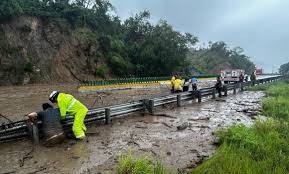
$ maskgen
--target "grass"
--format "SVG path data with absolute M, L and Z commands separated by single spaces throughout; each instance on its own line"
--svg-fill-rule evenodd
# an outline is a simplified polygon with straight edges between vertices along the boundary
M 117 168 L 117 174 L 170 174 L 171 172 L 167 170 L 164 166 L 158 159 L 156 163 L 151 162 L 154 161 L 145 156 L 138 157 L 134 157 L 130 151 L 128 154 L 120 157 L 119 162 Z
M 274 85 L 263 85 L 266 87 L 258 87 L 258 89 L 262 89 L 265 90 L 269 97 L 263 101 L 263 114 L 271 118 L 266 121 L 258 121 L 250 128 L 246 127 L 243 125 L 237 125 L 230 128 L 226 131 L 222 131 L 218 133 L 220 146 L 214 156 L 192 171 L 192 174 L 284 174 L 289 173 L 289 87 L 288 83 L 282 82 Z M 257 87 L 253 87 L 255 91 Z

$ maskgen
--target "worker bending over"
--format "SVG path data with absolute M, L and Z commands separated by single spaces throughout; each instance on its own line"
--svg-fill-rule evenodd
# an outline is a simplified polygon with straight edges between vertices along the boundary
M 57 144 L 63 142 L 65 138 L 63 130 L 61 123 L 60 117 L 60 113 L 59 108 L 55 108 L 54 110 L 53 106 L 48 103 L 45 103 L 42 105 L 43 111 L 37 112 L 33 112 L 27 115 L 32 122 L 37 123 L 37 120 L 40 120 L 42 123 L 42 129 L 44 136 L 44 145 L 48 146 L 52 146 Z
M 85 138 L 85 131 L 87 130 L 85 125 L 84 122 L 85 117 L 88 111 L 88 109 L 82 103 L 75 99 L 72 95 L 63 93 L 59 93 L 58 91 L 53 91 L 50 95 L 49 100 L 53 103 L 57 103 L 59 107 L 60 111 L 61 119 L 65 119 L 67 113 L 68 114 L 74 117 L 74 121 L 73 123 L 72 130 L 74 134 L 77 139 L 81 139 Z

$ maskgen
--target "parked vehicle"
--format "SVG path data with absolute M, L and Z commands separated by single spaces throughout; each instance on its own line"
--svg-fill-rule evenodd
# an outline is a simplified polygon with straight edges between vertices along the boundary
M 245 71 L 241 69 L 225 69 L 227 70 L 222 70 L 221 73 L 221 79 L 225 84 L 230 83 L 234 83 L 239 82 L 242 77 L 244 81 L 245 73 Z

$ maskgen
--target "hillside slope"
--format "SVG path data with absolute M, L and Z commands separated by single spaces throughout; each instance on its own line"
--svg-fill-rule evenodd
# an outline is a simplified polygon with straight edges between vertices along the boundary
M 82 36 L 80 31 L 74 31 L 68 22 L 63 19 L 52 19 L 42 20 L 36 17 L 24 16 L 20 16 L 7 23 L 1 24 L 0 29 L 0 41 L 1 45 L 0 50 L 0 85 L 7 84 L 18 84 L 30 82 L 47 82 L 51 81 L 56 82 L 70 82 L 75 81 L 78 79 L 86 79 L 92 74 L 91 70 L 98 66 L 91 58 L 95 54 L 94 52 L 95 48 L 86 41 Z

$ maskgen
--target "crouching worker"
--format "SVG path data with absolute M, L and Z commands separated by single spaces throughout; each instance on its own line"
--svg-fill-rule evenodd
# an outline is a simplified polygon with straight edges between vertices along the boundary
M 42 123 L 42 128 L 44 136 L 44 145 L 49 146 L 51 146 L 63 142 L 65 138 L 63 130 L 61 123 L 60 116 L 60 112 L 58 108 L 54 109 L 49 103 L 45 103 L 42 105 L 43 111 L 39 112 L 33 112 L 27 115 L 32 122 L 37 122 L 35 121 L 40 120 Z
M 87 130 L 85 125 L 84 122 L 85 117 L 88 111 L 88 109 L 82 103 L 75 99 L 72 95 L 63 93 L 59 93 L 58 91 L 53 91 L 50 95 L 49 100 L 53 103 L 57 103 L 60 109 L 60 113 L 61 119 L 65 119 L 67 113 L 68 114 L 74 117 L 74 120 L 72 128 L 74 135 L 77 139 L 84 139 L 85 137 L 85 131 Z

